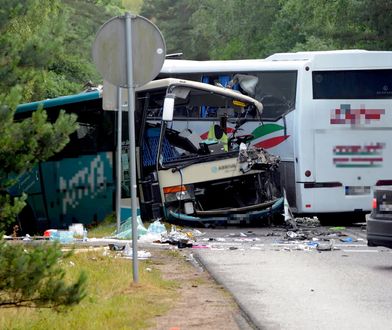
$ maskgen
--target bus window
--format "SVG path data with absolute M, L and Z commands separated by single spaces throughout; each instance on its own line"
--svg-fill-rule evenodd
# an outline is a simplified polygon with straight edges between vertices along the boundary
M 250 75 L 258 78 L 258 82 L 255 91 L 255 95 L 249 95 L 254 98 L 263 103 L 263 110 L 262 119 L 269 121 L 276 120 L 295 108 L 296 92 L 297 71 L 258 71 L 256 72 L 232 73 L 230 75 L 231 79 L 239 74 L 244 75 Z M 222 73 L 221 75 L 213 74 L 204 74 L 202 77 L 202 81 L 212 84 L 219 84 L 225 87 L 229 82 L 227 81 L 228 74 Z M 215 117 L 216 115 L 212 110 L 204 109 L 205 115 L 202 117 Z M 241 92 L 246 95 L 248 95 L 241 87 L 239 84 L 235 84 L 232 88 Z M 248 119 L 260 120 L 255 116 L 249 116 Z
M 392 98 L 392 88 L 391 84 L 392 78 L 392 70 L 351 70 L 347 71 L 316 71 L 312 73 L 313 87 L 313 99 L 377 99 Z
M 114 138 L 113 113 L 103 112 L 105 111 L 92 108 L 87 111 L 84 111 L 78 107 L 71 110 L 71 111 L 77 114 L 77 122 L 79 126 L 76 132 L 70 135 L 70 143 L 59 153 L 53 156 L 53 159 L 61 159 L 65 157 L 75 157 L 87 154 L 94 154 L 103 151 L 111 151 L 114 147 Z
M 272 71 L 270 72 L 265 72 L 251 73 L 259 78 L 259 81 L 256 87 L 256 93 L 255 98 L 263 103 L 263 113 L 262 118 L 266 120 L 276 120 L 295 108 L 295 103 L 296 91 L 297 71 L 284 71 L 276 72 Z

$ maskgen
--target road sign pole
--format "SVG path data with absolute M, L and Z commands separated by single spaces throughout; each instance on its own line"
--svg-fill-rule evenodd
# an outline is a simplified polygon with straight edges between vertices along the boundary
M 98 70 L 107 82 L 115 86 L 126 88 L 128 99 L 129 153 L 129 166 L 132 220 L 132 242 L 133 264 L 133 281 L 138 283 L 138 267 L 137 250 L 138 226 L 137 211 L 138 207 L 137 196 L 135 122 L 135 89 L 154 79 L 159 73 L 165 60 L 166 48 L 165 42 L 161 33 L 155 25 L 144 17 L 126 13 L 125 16 L 117 16 L 107 21 L 98 31 L 93 46 L 93 59 Z M 103 104 L 105 107 L 107 96 L 103 93 Z M 121 190 L 121 185 L 117 184 L 117 190 Z M 106 110 L 113 109 L 111 104 Z M 117 178 L 121 177 L 121 173 L 117 173 Z M 132 43 L 138 46 L 133 48 Z M 117 144 L 121 148 L 121 142 Z M 121 156 L 121 150 L 117 153 Z
M 139 275 L 138 266 L 138 256 L 137 241 L 138 237 L 137 232 L 137 202 L 136 179 L 136 162 L 135 131 L 134 115 L 135 109 L 135 91 L 133 79 L 132 39 L 131 22 L 131 15 L 128 13 L 125 14 L 125 29 L 126 51 L 126 67 L 128 102 L 129 144 L 130 175 L 131 206 L 132 212 L 132 237 L 133 269 L 133 281 L 137 284 Z
M 117 86 L 117 102 L 118 106 L 117 127 L 117 140 L 116 175 L 116 213 L 117 231 L 117 235 L 120 231 L 121 217 L 121 181 L 122 177 L 121 172 L 121 168 L 122 146 L 122 105 L 121 88 Z

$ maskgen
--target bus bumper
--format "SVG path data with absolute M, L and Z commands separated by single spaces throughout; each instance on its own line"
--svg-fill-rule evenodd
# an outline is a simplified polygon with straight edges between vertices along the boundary
M 168 222 L 179 223 L 183 225 L 197 226 L 198 225 L 207 226 L 212 225 L 221 226 L 233 224 L 234 225 L 259 224 L 263 223 L 265 219 L 270 218 L 271 216 L 283 213 L 284 198 L 282 196 L 272 203 L 267 207 L 242 213 L 234 211 L 230 212 L 230 210 L 223 210 L 220 212 L 216 212 L 212 215 L 202 216 L 192 216 L 181 213 L 178 213 L 168 208 L 164 208 L 165 217 Z

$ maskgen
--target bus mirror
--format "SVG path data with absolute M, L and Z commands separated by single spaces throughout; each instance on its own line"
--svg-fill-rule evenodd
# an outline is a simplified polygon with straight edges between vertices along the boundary
M 175 96 L 174 94 L 167 94 L 164 101 L 163 110 L 162 120 L 167 121 L 172 121 L 173 119 L 174 108 Z

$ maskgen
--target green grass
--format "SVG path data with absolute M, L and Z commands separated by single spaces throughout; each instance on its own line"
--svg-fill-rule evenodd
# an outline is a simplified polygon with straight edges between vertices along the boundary
M 100 223 L 98 225 L 88 229 L 88 237 L 92 237 L 99 238 L 111 236 L 116 232 L 117 228 L 116 220 L 115 215 L 111 215 L 107 217 Z
M 139 261 L 139 283 L 133 283 L 132 270 L 132 260 L 117 258 L 115 254 L 104 255 L 103 250 L 77 253 L 64 263 L 69 278 L 75 278 L 82 268 L 88 275 L 88 295 L 80 304 L 63 313 L 58 313 L 50 309 L 0 309 L 0 329 L 116 329 L 144 329 L 152 325 L 149 320 L 158 315 L 164 314 L 176 298 L 176 290 L 178 282 L 163 280 L 160 273 L 154 266 L 154 260 Z M 153 270 L 146 271 L 147 267 Z

